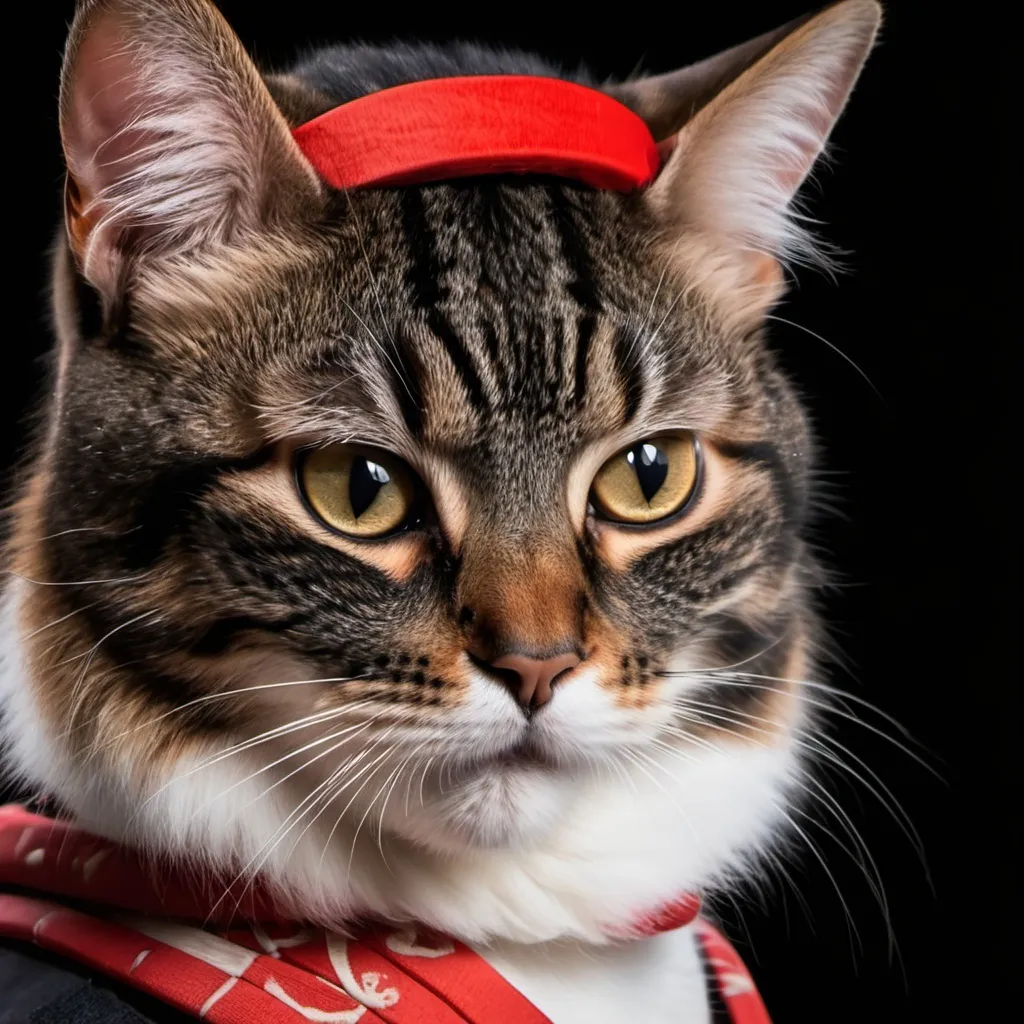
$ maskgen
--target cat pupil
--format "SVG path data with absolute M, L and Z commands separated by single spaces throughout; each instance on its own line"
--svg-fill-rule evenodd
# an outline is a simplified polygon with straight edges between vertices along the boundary
M 662 487 L 668 474 L 668 458 L 663 450 L 651 443 L 641 443 L 627 453 L 626 458 L 636 473 L 639 485 L 646 501 L 649 503 Z
M 381 488 L 391 480 L 390 476 L 383 466 L 361 456 L 354 459 L 350 474 L 349 497 L 354 517 L 358 519 L 372 506 Z

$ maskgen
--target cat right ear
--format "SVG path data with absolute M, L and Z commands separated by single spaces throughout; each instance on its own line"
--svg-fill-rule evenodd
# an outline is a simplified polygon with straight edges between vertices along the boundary
M 241 43 L 208 0 L 84 0 L 77 9 L 64 59 L 60 101 L 60 130 L 67 167 L 65 217 L 69 242 L 81 272 L 111 302 L 135 263 L 164 255 L 185 253 L 242 238 L 247 232 L 266 230 L 319 208 L 322 188 Z
M 727 291 L 751 287 L 752 309 L 778 298 L 782 280 L 778 262 L 815 262 L 822 258 L 812 239 L 792 214 L 793 199 L 823 149 L 873 43 L 882 13 L 876 0 L 845 0 L 682 71 L 612 87 L 610 92 L 643 116 L 668 155 L 658 177 L 647 191 L 646 199 L 670 237 L 704 239 L 729 258 L 735 270 Z

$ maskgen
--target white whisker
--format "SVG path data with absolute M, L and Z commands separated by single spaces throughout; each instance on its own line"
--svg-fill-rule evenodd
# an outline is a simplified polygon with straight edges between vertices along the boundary
M 70 581 L 44 581 L 33 579 L 10 569 L 3 571 L 8 575 L 37 586 L 64 587 L 78 587 L 102 585 L 114 585 L 140 581 L 152 575 L 151 571 L 132 576 L 112 578 L 100 578 Z
M 802 331 L 825 345 L 834 352 L 856 371 L 861 378 L 865 381 L 877 397 L 885 404 L 885 400 L 878 389 L 867 374 L 854 360 L 835 345 L 817 333 L 802 325 L 777 315 L 772 314 L 767 316 L 768 320 L 776 321 Z

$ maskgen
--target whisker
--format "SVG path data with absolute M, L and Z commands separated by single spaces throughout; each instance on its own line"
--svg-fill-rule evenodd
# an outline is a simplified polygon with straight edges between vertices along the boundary
M 688 289 L 681 289 L 672 300 L 654 331 L 650 333 L 651 337 L 656 337 L 659 333 L 680 300 Z
M 391 346 L 397 353 L 397 345 L 393 334 L 390 329 L 381 298 L 378 278 L 374 273 L 365 245 L 365 232 L 350 193 L 346 193 L 350 213 L 354 218 L 357 229 L 356 233 L 361 253 L 381 320 L 381 327 L 388 337 Z M 404 374 L 399 369 L 367 326 L 346 301 L 348 308 L 370 334 L 378 348 L 388 361 L 410 399 L 414 399 Z
M 194 812 L 191 820 L 230 793 L 260 775 L 299 755 L 331 741 L 343 737 L 347 739 L 317 754 L 276 780 L 240 808 L 233 812 L 234 816 L 260 800 L 282 784 L 317 761 L 330 754 L 352 739 L 368 729 L 373 724 L 372 720 L 364 723 L 357 723 L 327 734 L 296 749 L 259 768 L 222 790 Z M 341 712 L 334 716 L 341 717 Z
M 384 823 L 388 802 L 405 768 L 412 762 L 418 752 L 429 742 L 425 739 L 413 749 L 400 764 L 396 774 L 395 779 L 382 804 L 378 819 L 377 841 L 384 864 L 390 870 L 383 847 L 383 833 Z M 406 809 L 408 806 L 409 781 L 415 773 L 415 768 L 406 775 Z
M 358 824 L 353 839 L 353 844 L 349 864 L 349 873 L 351 873 L 351 864 L 354 857 L 355 845 L 362 827 L 384 790 L 390 784 L 393 789 L 392 779 L 397 780 L 398 774 L 407 763 L 408 757 L 399 764 L 383 782 L 370 802 Z M 382 860 L 386 867 L 390 870 L 383 848 L 382 837 L 383 819 L 382 816 L 379 820 L 377 840 Z M 394 752 L 392 747 L 388 753 Z M 383 814 L 384 806 L 382 806 L 381 814 Z
M 758 659 L 768 653 L 786 638 L 784 633 L 769 642 L 765 647 L 761 648 L 749 656 L 738 661 L 723 666 L 706 668 L 667 670 L 659 670 L 653 674 L 659 677 L 701 676 L 716 673 L 726 673 Z
M 257 735 L 238 742 L 220 751 L 191 768 L 184 774 L 173 778 L 154 794 L 151 799 L 163 791 L 166 786 L 182 781 L 199 772 L 228 758 L 269 741 L 289 734 L 302 728 L 325 723 L 366 706 L 367 701 L 348 706 L 323 710 L 275 727 Z
M 842 769 L 865 788 L 891 816 L 914 848 L 927 877 L 929 873 L 920 837 L 909 816 L 889 788 L 866 762 L 832 737 L 825 735 L 804 734 L 791 736 L 791 741 Z M 773 720 L 735 709 L 728 709 L 715 705 L 687 700 L 687 704 L 699 706 L 699 716 L 715 718 L 728 724 L 739 725 L 769 735 L 773 734 L 773 730 L 759 729 L 750 725 L 749 721 L 760 721 L 774 726 Z M 864 769 L 873 780 L 875 785 L 862 777 L 825 744 L 826 740 Z M 695 738 L 684 729 L 676 734 L 692 742 Z M 698 724 L 706 724 L 702 717 L 695 717 L 688 719 Z
M 419 791 L 419 800 L 421 809 L 425 807 L 424 792 L 423 793 L 426 776 L 432 763 L 436 758 L 432 756 L 426 760 L 423 770 L 420 776 Z
M 66 529 L 41 537 L 35 538 L 34 543 L 41 543 L 74 533 L 91 532 L 99 532 L 108 534 L 114 537 L 122 537 L 141 529 L 141 525 L 121 531 L 112 531 L 109 527 L 95 526 L 86 526 Z
M 253 870 L 236 903 L 236 910 L 247 889 L 254 885 L 260 871 L 265 863 L 296 825 L 315 807 L 321 796 L 346 770 L 363 757 L 365 752 L 361 751 L 351 758 L 311 791 L 289 814 L 270 837 L 234 878 L 210 912 L 210 917 L 239 881 L 249 873 L 254 863 L 263 851 L 267 851 Z M 319 817 L 322 809 L 305 827 L 293 844 L 292 850 Z M 349 740 L 342 740 L 332 749 L 337 749 Z M 354 779 L 340 787 L 344 789 Z M 311 761 L 297 769 L 307 767 Z M 331 796 L 324 807 L 329 806 Z
M 71 581 L 41 581 L 26 576 L 14 570 L 6 569 L 4 573 L 26 582 L 38 586 L 67 587 L 76 587 L 102 585 L 113 585 L 139 581 L 152 575 L 152 570 L 137 575 L 113 578 L 101 578 Z
M 864 370 L 849 356 L 836 346 L 819 334 L 800 324 L 777 315 L 767 315 L 766 319 L 776 321 L 802 331 L 825 345 L 851 366 L 868 385 L 883 404 L 887 404 L 881 393 Z
M 851 941 L 851 948 L 855 955 L 863 953 L 863 944 L 858 931 L 848 904 L 833 873 L 828 866 L 820 850 L 807 833 L 800 827 L 789 813 L 780 804 L 774 803 L 775 809 L 790 825 L 803 840 L 822 868 L 835 890 L 844 912 Z
M 370 747 L 356 754 L 342 765 L 314 790 L 316 798 L 303 814 L 303 816 L 317 804 L 322 801 L 323 805 L 293 842 L 292 850 L 302 838 L 319 819 L 335 798 L 362 775 L 367 769 L 379 763 L 387 755 L 387 751 L 370 764 L 365 766 L 351 778 L 343 782 L 341 780 L 344 774 L 369 755 L 397 727 L 392 727 L 374 740 Z M 323 860 L 331 840 L 347 808 L 347 806 L 335 823 L 325 843 L 318 866 L 318 872 L 322 870 Z M 282 836 L 256 869 L 257 873 L 283 838 Z M 355 795 L 363 789 L 364 783 Z M 324 798 L 322 794 L 326 792 L 329 794 Z M 309 800 L 308 796 L 303 804 Z
M 848 700 L 855 703 L 876 714 L 899 731 L 906 739 L 917 742 L 907 728 L 897 719 L 865 699 L 834 686 L 819 681 L 806 679 L 797 681 L 800 685 L 825 692 L 842 700 Z M 781 677 L 752 673 L 734 673 L 742 678 L 758 679 L 775 682 L 789 681 Z
M 805 777 L 795 781 L 807 795 L 825 807 L 826 811 L 835 818 L 855 846 L 852 851 L 830 830 L 808 815 L 809 820 L 828 834 L 861 870 L 878 903 L 886 926 L 890 950 L 898 955 L 898 948 L 891 920 L 891 915 L 880 871 L 867 845 L 848 814 L 834 797 L 811 775 L 805 772 Z M 917 833 L 905 812 L 888 789 L 878 780 L 888 797 L 888 801 L 871 785 L 816 737 L 792 736 L 794 742 L 842 769 L 864 786 L 893 818 L 912 844 L 920 859 L 927 875 L 927 866 Z M 767 734 L 770 730 L 750 726 L 750 720 L 773 724 L 770 719 L 733 709 L 718 709 L 733 712 L 729 714 L 717 714 L 703 709 L 693 721 L 703 725 L 702 717 L 710 717 Z M 696 739 L 686 730 L 669 727 L 668 732 L 690 742 Z M 703 702 L 698 702 L 701 709 L 718 708 Z M 877 777 L 868 766 L 863 766 L 872 776 Z M 796 813 L 804 815 L 800 809 L 796 807 Z
M 104 747 L 137 731 L 203 703 L 226 698 L 240 694 L 284 687 L 354 681 L 370 677 L 368 672 L 357 676 L 331 677 L 284 681 L 275 683 L 259 684 L 203 695 L 121 732 L 108 740 Z M 90 720 L 64 732 L 59 738 L 65 738 L 73 732 L 97 721 L 100 716 L 96 716 Z
M 647 313 L 639 322 L 627 351 L 627 356 L 632 356 L 636 345 L 643 331 L 644 327 L 651 319 L 656 302 L 668 271 L 669 262 L 666 261 L 652 296 Z
M 620 754 L 624 756 L 665 795 L 679 813 L 684 822 L 694 835 L 698 835 L 689 818 L 665 787 L 654 778 L 640 763 L 638 758 L 642 757 L 649 764 L 660 769 L 675 782 L 674 778 L 660 762 L 641 751 L 628 751 L 624 748 L 620 748 Z
M 159 612 L 154 610 L 142 613 L 111 629 L 95 643 L 87 653 L 87 657 L 83 666 L 71 688 L 69 699 L 70 709 L 69 722 L 73 724 L 85 696 L 84 691 L 85 678 L 99 648 L 106 640 L 122 630 L 129 627 L 138 622 L 146 619 L 159 618 Z M 63 665 L 76 658 L 63 661 L 58 664 Z
M 291 828 L 289 824 L 296 815 L 300 815 L 299 820 L 306 815 L 304 808 L 315 799 L 318 793 L 330 783 L 332 776 L 315 788 L 286 816 L 284 820 L 228 884 L 221 895 L 211 908 L 204 922 L 204 927 L 213 918 L 220 906 L 239 882 L 249 874 L 249 870 L 260 857 L 269 845 L 268 858 Z M 266 856 L 243 887 L 236 901 L 236 912 L 247 890 L 255 881 L 256 874 L 266 860 Z
M 399 369 L 378 338 L 352 306 L 346 300 L 342 300 L 344 304 L 368 334 L 375 346 L 390 366 L 411 400 L 415 400 L 403 373 Z
M 288 403 L 283 403 L 272 405 L 263 405 L 255 403 L 249 403 L 249 407 L 256 411 L 260 419 L 267 419 L 282 413 L 295 414 L 316 406 L 335 391 L 356 378 L 356 374 L 349 374 L 337 380 L 323 391 L 311 396 Z
M 849 837 L 854 846 L 854 851 L 847 850 L 844 843 L 837 843 L 861 869 L 868 884 L 877 899 L 885 923 L 891 951 L 896 948 L 896 939 L 892 925 L 888 899 L 879 868 L 865 841 L 858 831 L 849 815 L 821 783 L 811 775 L 806 775 L 806 780 L 798 780 L 803 790 L 825 808 L 833 816 Z M 815 787 L 816 793 L 812 793 L 808 786 L 808 782 Z
M 943 781 L 941 775 L 920 756 L 905 745 L 878 727 L 854 714 L 850 711 L 824 701 L 818 701 L 802 693 L 801 700 L 813 707 L 823 710 L 861 726 L 873 734 L 894 746 L 940 781 Z M 855 701 L 873 711 L 905 733 L 905 729 L 895 720 L 869 703 L 844 692 L 832 689 L 810 680 L 784 680 L 768 676 L 759 676 L 747 673 L 736 673 L 742 678 L 731 680 L 728 685 L 744 688 L 772 691 L 778 688 L 765 684 L 752 683 L 747 680 L 758 678 L 816 689 L 822 689 L 835 695 L 841 700 L 847 698 Z
M 325 844 L 321 858 L 321 864 L 337 827 L 359 795 L 376 773 L 381 764 L 393 751 L 393 747 L 389 747 L 372 762 L 373 770 L 350 797 L 348 802 L 338 816 Z M 351 876 L 352 866 L 359 835 L 373 802 L 371 802 L 359 822 L 354 832 L 346 871 L 347 876 Z
M 20 638 L 22 643 L 74 616 L 94 607 L 101 602 L 97 601 L 75 609 L 44 625 L 35 629 L 29 633 Z

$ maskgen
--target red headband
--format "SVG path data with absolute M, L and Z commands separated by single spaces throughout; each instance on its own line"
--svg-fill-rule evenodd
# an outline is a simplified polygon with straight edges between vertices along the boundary
M 339 106 L 296 128 L 292 135 L 321 177 L 334 188 L 410 185 L 476 175 L 510 173 L 546 174 L 576 180 L 596 188 L 628 192 L 651 182 L 661 164 L 657 146 L 644 121 L 620 102 L 597 90 L 558 79 L 529 76 L 504 75 L 443 78 L 410 83 L 376 92 Z

